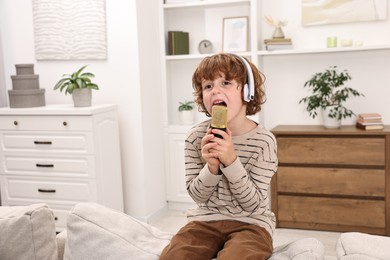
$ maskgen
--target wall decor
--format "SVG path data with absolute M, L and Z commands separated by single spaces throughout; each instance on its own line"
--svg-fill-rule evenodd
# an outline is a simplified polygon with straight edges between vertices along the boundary
M 33 0 L 33 20 L 35 48 L 35 55 L 37 60 L 68 60 L 103 59 L 107 59 L 106 31 L 105 0 L 85 0 L 81 1 L 73 0 Z
M 325 0 L 302 0 L 301 4 L 302 12 L 302 25 L 307 26 L 341 23 L 357 22 L 370 21 L 383 20 L 387 19 L 387 0 Z
M 229 17 L 223 18 L 223 34 L 222 47 L 224 52 L 240 52 L 247 51 L 248 43 L 248 19 L 247 15 L 242 17 Z

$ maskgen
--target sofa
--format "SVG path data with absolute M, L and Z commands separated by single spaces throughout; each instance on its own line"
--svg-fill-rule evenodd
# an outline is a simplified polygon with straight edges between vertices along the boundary
M 74 260 L 83 259 L 135 259 L 146 260 L 159 259 L 159 255 L 162 250 L 169 242 L 172 234 L 160 230 L 123 213 L 95 203 L 77 203 L 71 211 L 67 220 L 67 229 L 56 235 L 53 213 L 46 204 L 35 204 L 27 206 L 0 207 L 0 260 L 45 259 Z M 275 248 L 273 254 L 268 260 L 285 260 L 289 259 L 300 260 L 324 260 L 324 245 L 315 238 L 304 238 Z M 371 255 L 374 258 L 348 258 L 348 254 L 352 253 L 356 256 L 358 248 L 349 247 L 349 237 L 345 236 L 340 243 L 340 254 L 344 254 L 342 260 L 357 259 L 390 259 L 389 253 Z M 387 237 L 385 242 L 379 245 L 389 249 Z M 359 248 L 365 247 L 359 244 Z M 362 234 L 351 234 L 354 236 Z

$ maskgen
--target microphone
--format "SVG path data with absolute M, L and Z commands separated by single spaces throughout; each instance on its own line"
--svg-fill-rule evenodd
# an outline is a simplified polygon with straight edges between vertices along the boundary
M 212 108 L 211 128 L 214 129 L 219 129 L 225 131 L 226 131 L 227 125 L 227 108 L 226 106 L 218 105 L 214 105 Z M 217 134 L 214 135 L 217 137 L 222 138 L 222 136 Z

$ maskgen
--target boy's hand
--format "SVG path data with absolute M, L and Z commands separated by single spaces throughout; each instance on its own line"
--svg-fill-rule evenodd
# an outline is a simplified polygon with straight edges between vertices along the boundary
M 218 158 L 218 153 L 214 148 L 218 146 L 218 144 L 214 142 L 211 142 L 211 140 L 218 139 L 218 138 L 214 136 L 211 132 L 213 130 L 209 129 L 206 134 L 202 139 L 201 144 L 201 148 L 202 158 L 207 162 L 209 169 L 211 173 L 217 175 L 219 170 L 220 162 Z
M 215 137 L 211 139 L 211 142 L 218 145 L 213 147 L 213 153 L 217 153 L 217 157 L 221 163 L 225 166 L 228 166 L 233 163 L 236 159 L 236 154 L 233 143 L 230 129 L 226 129 L 226 132 L 218 129 L 212 129 L 211 133 L 220 135 L 223 138 L 219 138 Z

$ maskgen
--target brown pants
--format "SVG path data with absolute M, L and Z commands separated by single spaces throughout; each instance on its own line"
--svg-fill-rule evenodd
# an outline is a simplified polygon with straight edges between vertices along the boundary
M 209 260 L 216 257 L 223 260 L 232 259 L 232 260 L 243 259 L 266 260 L 272 253 L 273 246 L 271 236 L 265 229 L 256 225 L 235 221 L 222 221 L 208 222 L 192 221 L 179 230 L 177 234 L 172 239 L 169 245 L 165 247 L 160 256 L 160 260 L 174 260 L 178 259 L 183 260 Z

